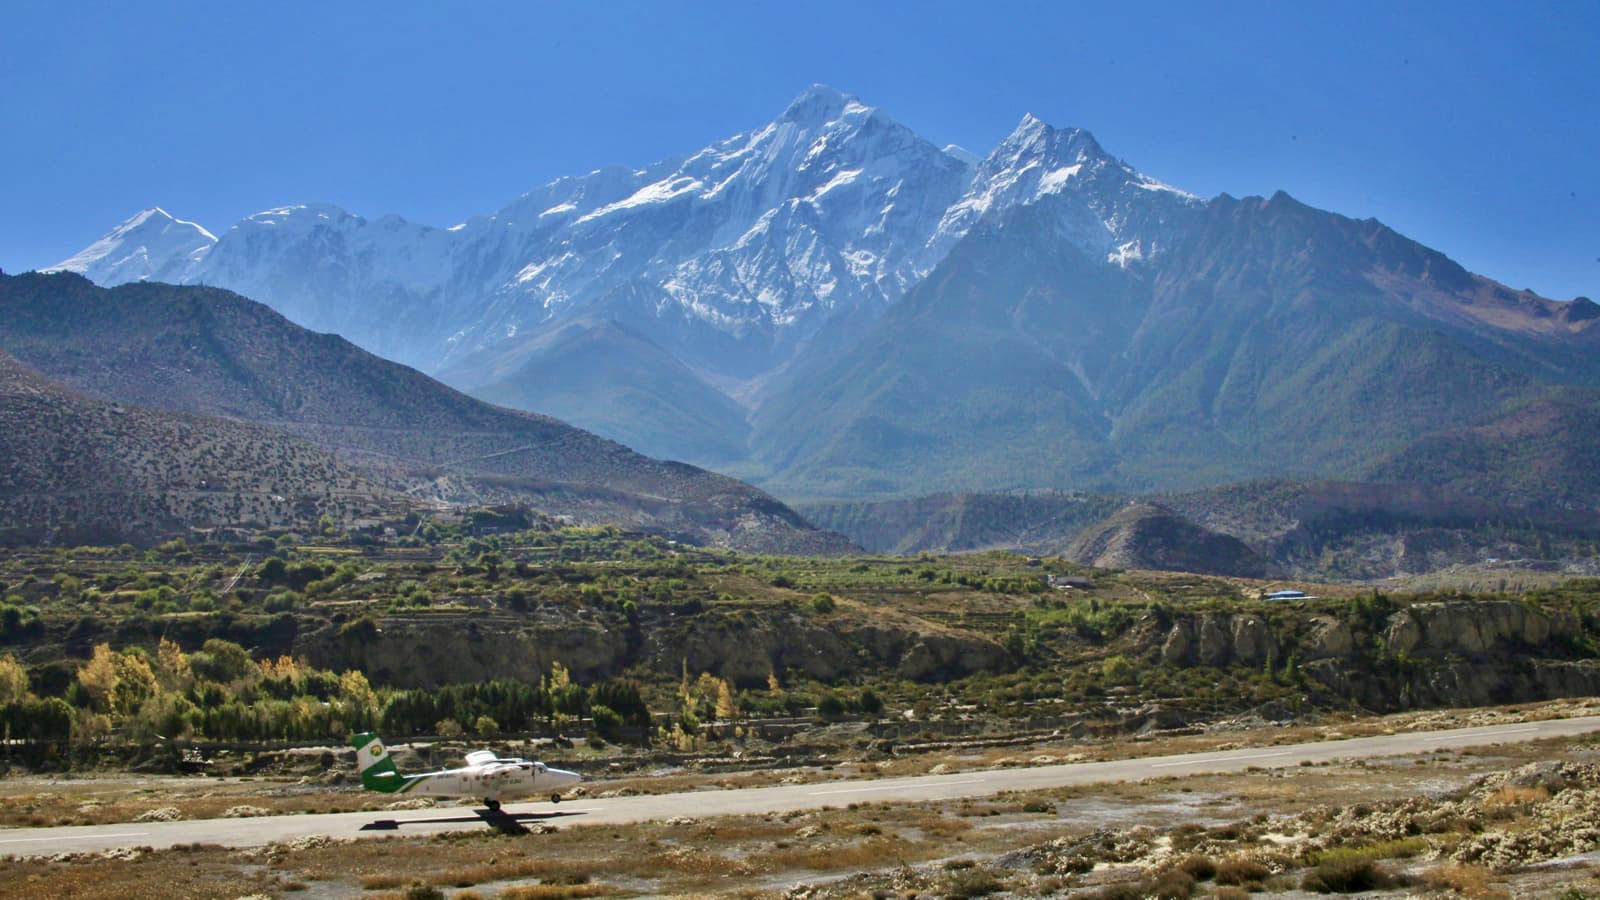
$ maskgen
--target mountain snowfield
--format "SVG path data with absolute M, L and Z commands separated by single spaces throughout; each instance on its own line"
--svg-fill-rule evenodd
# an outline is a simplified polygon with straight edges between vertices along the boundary
M 97 282 L 108 285 L 147 280 L 174 281 L 181 279 L 210 251 L 218 239 L 199 224 L 175 218 L 158 206 L 138 213 L 77 254 L 57 264 L 46 271 L 69 271 L 88 275 Z
M 1106 154 L 1086 131 L 1054 129 L 1031 116 L 981 162 L 957 146 L 942 149 L 860 100 L 820 84 L 803 92 L 775 121 L 682 158 L 635 169 L 610 168 L 556 181 L 526 194 L 496 213 L 441 230 L 389 216 L 370 221 L 330 205 L 308 204 L 269 209 L 236 223 L 219 238 L 155 209 L 141 213 L 56 269 L 78 272 L 105 286 L 144 279 L 221 286 L 263 301 L 306 327 L 340 333 L 361 345 L 470 389 L 481 386 L 482 364 L 566 321 L 598 315 L 650 335 L 702 377 L 730 392 L 781 367 L 835 317 L 869 322 L 930 270 L 984 216 L 1050 196 L 1062 196 L 1061 222 L 1084 246 L 1126 265 L 1160 249 L 1167 239 L 1161 223 L 1198 200 L 1145 177 Z

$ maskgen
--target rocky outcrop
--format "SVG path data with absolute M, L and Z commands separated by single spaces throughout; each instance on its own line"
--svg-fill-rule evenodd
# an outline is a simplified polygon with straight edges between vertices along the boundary
M 852 633 L 850 639 L 871 651 L 874 657 L 893 667 L 897 677 L 915 681 L 928 681 L 958 678 L 982 671 L 1002 671 L 1010 668 L 1009 658 L 1004 649 L 991 641 L 973 635 L 950 631 L 912 631 L 871 626 Z
M 1494 650 L 1539 647 L 1553 639 L 1568 640 L 1577 635 L 1578 621 L 1568 613 L 1550 613 L 1512 601 L 1474 601 L 1417 604 L 1392 614 L 1383 636 L 1387 647 L 1392 652 L 1429 657 L 1482 654 Z
M 1511 601 L 1442 601 L 1401 607 L 1372 625 L 1325 612 L 1301 616 L 1274 614 L 1275 626 L 1262 615 L 1210 613 L 1175 616 L 1164 631 L 1146 632 L 1142 647 L 1168 666 L 1293 666 L 1307 681 L 1308 689 L 1329 699 L 1382 710 L 1443 706 L 1477 706 L 1600 693 L 1600 660 L 1587 659 L 1576 648 L 1582 625 L 1574 615 Z
M 1254 614 L 1206 614 L 1197 617 L 1181 619 L 1173 623 L 1162 646 L 1162 662 L 1171 665 L 1223 666 L 1231 664 L 1260 665 L 1277 656 L 1278 642 L 1266 620 Z
M 1355 650 L 1355 639 L 1353 631 L 1348 624 L 1334 617 L 1325 614 L 1311 617 L 1309 632 L 1301 647 L 1301 658 L 1309 661 L 1325 659 L 1341 659 L 1351 656 Z

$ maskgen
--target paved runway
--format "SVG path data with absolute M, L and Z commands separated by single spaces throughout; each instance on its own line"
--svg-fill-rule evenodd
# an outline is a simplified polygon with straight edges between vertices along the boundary
M 1437 750 L 1520 742 L 1600 731 L 1600 716 L 1523 723 L 1112 761 L 979 771 L 947 775 L 837 781 L 827 783 L 571 801 L 557 805 L 546 802 L 508 803 L 500 823 L 616 824 L 689 816 L 699 817 L 774 812 L 844 805 L 854 802 L 912 802 L 985 796 L 1000 793 L 1178 775 L 1235 772 L 1252 767 L 1285 768 L 1311 762 L 1415 755 Z M 416 835 L 485 827 L 487 813 L 469 806 L 400 812 L 366 812 L 27 829 L 0 829 L 0 855 L 34 856 L 141 846 L 160 848 L 193 843 L 245 847 L 314 836 L 349 838 L 389 834 Z

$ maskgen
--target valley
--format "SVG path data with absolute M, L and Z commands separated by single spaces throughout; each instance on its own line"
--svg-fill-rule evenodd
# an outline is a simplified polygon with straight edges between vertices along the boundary
M 1284 602 L 1257 599 L 1284 582 L 1091 568 L 1004 553 L 817 559 L 687 547 L 646 535 L 545 524 L 530 530 L 480 517 L 386 544 L 343 534 L 264 533 L 249 543 L 12 550 L 0 559 L 3 659 L 20 662 L 22 696 L 7 707 L 7 826 L 122 823 L 120 834 L 218 815 L 246 824 L 297 811 L 423 821 L 449 809 L 385 810 L 388 798 L 355 790 L 346 753 L 326 737 L 366 726 L 385 730 L 408 770 L 439 764 L 482 744 L 576 768 L 590 776 L 581 796 L 512 830 L 358 841 L 313 836 L 233 850 L 212 839 L 173 848 L 70 852 L 0 861 L 17 889 L 94 893 L 109 872 L 117 895 L 210 896 L 228 878 L 265 893 L 340 896 L 415 891 L 414 881 L 511 897 L 694 894 L 853 896 L 868 889 L 1122 896 L 1188 865 L 1190 892 L 1229 870 L 1269 891 L 1293 889 L 1337 858 L 1363 876 L 1443 890 L 1456 883 L 1538 897 L 1589 875 L 1581 856 L 1555 870 L 1532 864 L 1593 849 L 1579 831 L 1539 831 L 1590 795 L 1591 740 L 1441 749 L 1356 762 L 1353 739 L 1475 725 L 1491 743 L 1522 738 L 1529 725 L 1592 714 L 1600 663 L 1589 640 L 1598 594 L 1587 580 L 1502 595 L 1382 595 L 1365 586 L 1294 583 L 1321 599 Z M 1084 787 L 1025 787 L 995 796 L 889 802 L 871 795 L 809 798 L 825 808 L 726 817 L 702 803 L 628 824 L 579 821 L 610 798 L 802 784 L 811 792 L 857 789 L 839 779 L 927 775 L 962 784 L 991 772 L 1031 779 L 1062 763 L 1129 760 L 1177 752 L 1212 761 L 1243 754 L 1244 774 L 1093 775 Z M 651 850 L 619 870 L 607 849 L 618 834 Z M 1330 761 L 1294 766 L 1286 744 L 1307 740 Z M 1418 836 L 1395 817 L 1430 817 Z M 1430 799 L 1451 790 L 1449 815 Z M 293 816 L 299 830 L 327 817 Z M 326 868 L 355 851 L 363 862 Z

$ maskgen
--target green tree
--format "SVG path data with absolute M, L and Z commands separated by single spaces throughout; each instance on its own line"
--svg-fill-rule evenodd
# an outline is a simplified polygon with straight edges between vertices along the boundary
M 189 657 L 190 666 L 196 676 L 222 684 L 226 684 L 258 674 L 259 670 L 247 651 L 236 643 L 216 638 L 206 640 L 201 648 Z

